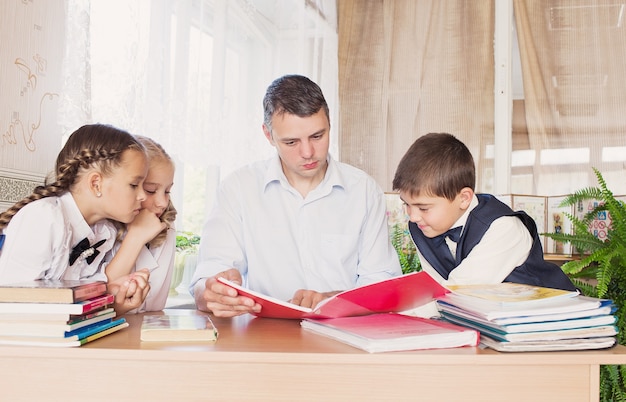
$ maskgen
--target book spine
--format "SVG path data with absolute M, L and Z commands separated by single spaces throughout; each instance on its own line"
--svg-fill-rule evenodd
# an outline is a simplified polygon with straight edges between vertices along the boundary
M 114 326 L 84 338 L 79 340 L 81 346 L 87 343 L 101 338 L 105 336 L 118 331 L 129 326 L 129 323 L 123 322 Z
M 74 288 L 73 297 L 75 302 L 87 300 L 101 295 L 107 292 L 107 288 L 105 283 L 95 283 L 75 289 Z
M 111 294 L 106 294 L 106 295 L 92 299 L 88 299 L 87 301 L 81 302 L 83 309 L 81 313 L 82 314 L 90 312 L 96 309 L 114 303 L 114 296 Z

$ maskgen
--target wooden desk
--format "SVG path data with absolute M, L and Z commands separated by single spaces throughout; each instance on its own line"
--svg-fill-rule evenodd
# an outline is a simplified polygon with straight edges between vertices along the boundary
M 599 364 L 626 364 L 626 347 L 620 346 L 608 350 L 598 351 L 505 354 L 477 348 L 464 348 L 424 351 L 371 354 L 302 330 L 297 321 L 265 319 L 252 319 L 248 316 L 234 319 L 213 319 L 220 332 L 217 343 L 176 344 L 139 342 L 139 331 L 142 315 L 127 317 L 131 327 L 79 348 L 48 348 L 0 347 L 0 394 L 3 400 L 164 400 L 252 400 L 379 400 L 391 401 L 412 400 L 435 401 L 598 401 Z

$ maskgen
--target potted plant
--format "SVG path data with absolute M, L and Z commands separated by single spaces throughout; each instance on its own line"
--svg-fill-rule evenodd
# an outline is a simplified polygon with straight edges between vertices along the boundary
M 619 344 L 625 345 L 626 334 L 626 207 L 623 201 L 617 199 L 608 188 L 600 172 L 593 168 L 600 186 L 584 188 L 562 200 L 561 206 L 576 206 L 589 201 L 594 201 L 598 204 L 581 217 L 568 213 L 564 214 L 572 221 L 573 233 L 545 233 L 545 235 L 557 241 L 570 243 L 581 257 L 565 263 L 561 267 L 585 295 L 613 300 L 616 307 L 617 326 L 619 331 L 617 338 Z M 626 400 L 626 366 L 601 366 L 601 401 Z M 606 238 L 600 239 L 590 230 L 590 226 L 598 217 L 605 215 L 610 223 L 606 229 Z
M 189 259 L 197 256 L 198 248 L 200 241 L 200 236 L 190 232 L 178 231 L 176 234 L 176 250 L 175 259 L 170 287 L 169 295 L 174 296 L 178 294 L 176 289 L 182 282 L 184 275 L 186 266 L 188 262 L 194 262 Z
M 402 223 L 398 222 L 391 227 L 391 242 L 398 255 L 403 274 L 420 271 L 421 269 L 421 265 L 416 250 L 415 246 L 409 232 L 407 222 Z
M 385 193 L 386 210 L 389 238 L 398 256 L 403 274 L 420 271 L 421 265 L 412 239 L 408 227 L 409 218 L 404 210 L 403 203 L 398 193 Z

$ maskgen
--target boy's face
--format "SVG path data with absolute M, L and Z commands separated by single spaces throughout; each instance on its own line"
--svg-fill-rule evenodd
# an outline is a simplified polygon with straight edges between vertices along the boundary
M 463 214 L 469 206 L 474 193 L 470 188 L 463 188 L 457 195 L 453 201 L 443 197 L 431 196 L 422 194 L 415 196 L 410 195 L 408 192 L 400 191 L 399 195 L 404 203 L 405 210 L 409 217 L 410 221 L 416 223 L 426 237 L 432 238 L 442 234 L 451 229 L 454 224 Z

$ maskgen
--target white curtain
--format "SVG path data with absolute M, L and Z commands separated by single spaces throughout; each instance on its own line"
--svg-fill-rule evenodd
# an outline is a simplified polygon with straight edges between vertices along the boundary
M 564 1 L 558 0 L 535 1 L 529 0 L 514 0 L 514 6 L 519 42 L 525 101 L 524 123 L 527 127 L 527 141 L 520 141 L 520 145 L 514 148 L 514 154 L 531 156 L 512 170 L 513 191 L 544 195 L 557 195 L 569 193 L 588 186 L 596 186 L 596 180 L 592 167 L 600 170 L 609 187 L 615 194 L 626 195 L 626 181 L 624 173 L 626 165 L 626 79 L 626 28 L 624 23 L 626 4 L 609 0 Z
M 392 191 L 391 184 L 398 163 L 411 144 L 419 137 L 429 132 L 448 132 L 463 140 L 470 149 L 477 164 L 477 189 L 490 192 L 493 184 L 493 155 L 489 153 L 494 144 L 494 76 L 493 57 L 494 3 L 482 1 L 396 0 L 369 1 L 353 0 L 339 0 L 339 7 L 341 119 L 342 123 L 341 160 L 359 167 L 371 174 L 386 191 Z
M 174 201 L 182 216 L 177 223 L 179 229 L 199 231 L 206 211 L 212 205 L 212 197 L 219 180 L 235 168 L 255 160 L 269 157 L 274 151 L 262 134 L 262 98 L 269 83 L 278 76 L 294 73 L 306 75 L 321 85 L 331 109 L 331 124 L 335 129 L 338 111 L 336 0 L 67 0 L 67 42 L 64 73 L 65 83 L 63 113 L 67 133 L 87 122 L 109 123 L 137 134 L 149 136 L 158 140 L 177 161 L 177 173 L 173 190 Z M 331 152 L 337 156 L 338 130 L 333 130 Z

